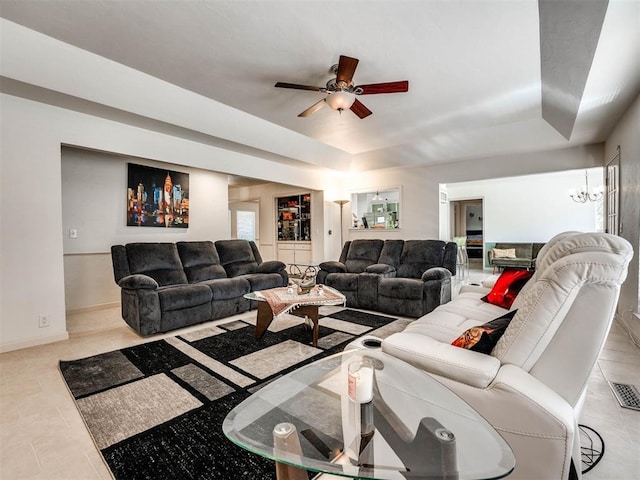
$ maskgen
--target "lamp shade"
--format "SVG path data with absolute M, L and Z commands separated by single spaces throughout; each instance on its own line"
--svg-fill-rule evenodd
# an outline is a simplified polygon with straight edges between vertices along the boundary
M 325 100 L 330 107 L 335 110 L 342 110 L 350 108 L 355 101 L 356 97 L 355 94 L 347 92 L 341 91 L 330 93 Z

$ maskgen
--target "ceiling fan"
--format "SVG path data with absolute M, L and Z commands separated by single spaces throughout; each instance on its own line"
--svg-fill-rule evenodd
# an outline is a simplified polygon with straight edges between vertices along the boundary
M 280 82 L 276 83 L 274 87 L 315 91 L 328 94 L 327 96 L 302 112 L 297 116 L 307 117 L 319 110 L 326 104 L 331 108 L 340 112 L 348 108 L 362 120 L 373 113 L 355 97 L 359 95 L 364 95 L 408 92 L 408 80 L 354 86 L 352 80 L 359 60 L 354 58 L 341 55 L 338 64 L 331 67 L 331 72 L 337 76 L 328 81 L 325 87 L 319 87 Z

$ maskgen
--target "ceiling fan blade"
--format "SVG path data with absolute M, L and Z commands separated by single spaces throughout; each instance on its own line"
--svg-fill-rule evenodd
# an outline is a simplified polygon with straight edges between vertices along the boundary
M 356 98 L 354 102 L 350 108 L 360 119 L 363 119 L 368 116 L 372 114 L 372 111 L 371 111 L 361 102 L 357 99 Z
M 314 113 L 320 109 L 326 104 L 325 99 L 322 99 L 308 108 L 304 111 L 299 114 L 298 117 L 307 117 Z
M 356 88 L 363 90 L 359 95 L 379 94 L 392 93 L 398 93 L 407 92 L 409 87 L 409 83 L 406 79 L 405 81 L 403 81 L 380 83 L 364 85 L 360 85 Z
M 273 86 L 280 88 L 298 89 L 300 90 L 321 91 L 322 87 L 311 86 L 295 84 L 282 82 L 278 82 Z
M 336 78 L 338 83 L 342 81 L 346 82 L 347 86 L 351 85 L 352 79 L 359 61 L 358 59 L 353 58 L 341 55 L 339 61 Z

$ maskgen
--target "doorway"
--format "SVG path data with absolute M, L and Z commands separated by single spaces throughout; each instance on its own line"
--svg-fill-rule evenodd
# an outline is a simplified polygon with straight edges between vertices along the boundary
M 450 213 L 451 224 L 450 229 L 454 237 L 466 237 L 466 247 L 470 269 L 479 270 L 483 270 L 484 248 L 484 206 L 482 198 L 475 198 L 471 199 L 450 201 L 451 215 Z

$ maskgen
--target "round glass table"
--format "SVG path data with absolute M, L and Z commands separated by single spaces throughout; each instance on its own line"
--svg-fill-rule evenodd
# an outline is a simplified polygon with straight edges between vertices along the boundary
M 459 397 L 424 372 L 376 348 L 347 351 L 325 358 L 301 368 L 265 386 L 232 410 L 223 423 L 223 431 L 232 442 L 254 453 L 275 460 L 279 480 L 306 478 L 299 469 L 361 479 L 492 479 L 507 476 L 515 467 L 515 459 L 509 446 L 492 426 Z

